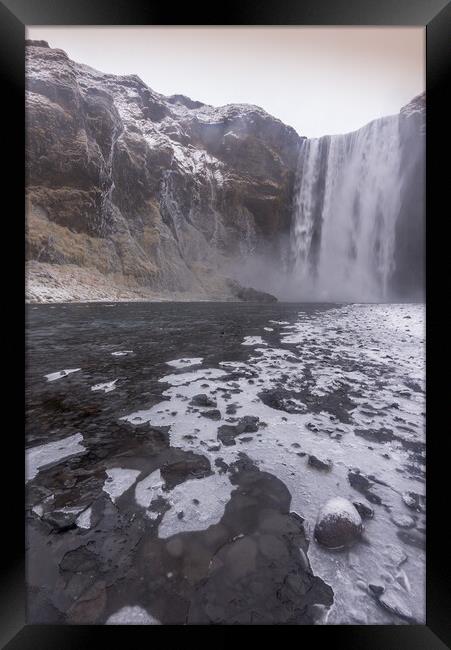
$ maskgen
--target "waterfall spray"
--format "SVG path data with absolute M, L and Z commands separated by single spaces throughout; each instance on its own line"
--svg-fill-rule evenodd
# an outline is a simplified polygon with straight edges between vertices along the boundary
M 304 299 L 359 301 L 385 300 L 389 297 L 391 277 L 395 268 L 395 236 L 396 222 L 400 209 L 400 190 L 401 186 L 399 116 L 392 116 L 376 120 L 352 133 L 304 141 L 300 151 L 295 190 L 291 239 L 294 262 L 293 272 L 299 285 L 300 297 Z

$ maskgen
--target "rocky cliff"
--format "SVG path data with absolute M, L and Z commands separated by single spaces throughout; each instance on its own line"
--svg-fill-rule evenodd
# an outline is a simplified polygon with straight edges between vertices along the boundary
M 29 300 L 101 300 L 166 299 L 268 300 L 272 297 L 240 286 L 235 280 L 286 299 L 365 301 L 422 299 L 424 292 L 425 148 L 425 95 L 417 96 L 396 115 L 377 119 L 353 133 L 306 139 L 257 106 L 232 104 L 217 108 L 180 95 L 163 96 L 150 89 L 136 76 L 107 75 L 70 60 L 64 51 L 50 48 L 45 41 L 28 41 L 26 51 L 27 291 Z
M 293 184 L 301 139 L 295 131 L 254 105 L 232 105 L 216 108 L 180 95 L 165 97 L 148 88 L 137 76 L 114 76 L 71 61 L 63 50 L 50 48 L 44 41 L 28 41 L 26 49 L 26 81 L 27 291 L 29 300 L 133 299 L 158 297 L 239 299 L 239 286 L 225 279 L 231 260 L 240 260 L 258 252 L 279 255 L 280 235 L 290 230 Z

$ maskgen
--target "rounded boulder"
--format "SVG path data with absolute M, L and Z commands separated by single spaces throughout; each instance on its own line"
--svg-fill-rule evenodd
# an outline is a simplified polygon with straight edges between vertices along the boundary
M 360 537 L 363 529 L 361 516 L 353 504 L 345 498 L 339 497 L 334 497 L 326 502 L 319 511 L 315 527 L 314 533 L 316 541 L 323 546 L 332 549 L 340 549 L 351 545 L 357 541 Z

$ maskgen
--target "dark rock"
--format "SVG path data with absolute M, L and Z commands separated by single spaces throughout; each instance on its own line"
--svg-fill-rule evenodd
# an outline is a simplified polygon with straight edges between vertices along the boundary
M 50 47 L 47 41 L 43 40 L 38 40 L 26 39 L 25 42 L 25 46 L 28 47 L 37 47 L 48 48 Z
M 163 464 L 160 469 L 161 475 L 165 482 L 167 489 L 171 489 L 177 485 L 184 482 L 189 479 L 196 478 L 202 478 L 212 474 L 210 463 L 206 457 L 189 451 L 185 452 L 177 449 L 174 454 L 176 458 Z
M 264 302 L 266 303 L 277 302 L 277 298 L 271 294 L 248 287 L 243 287 L 236 282 L 230 279 L 227 279 L 227 282 L 233 296 L 242 301 L 251 302 Z
M 356 509 L 360 515 L 363 519 L 370 519 L 374 517 L 374 510 L 365 504 L 361 502 L 353 502 L 353 504 Z
M 193 396 L 193 397 L 190 402 L 191 405 L 203 407 L 215 407 L 217 406 L 217 402 L 209 397 L 205 394 L 200 394 Z
M 64 532 L 68 530 L 72 529 L 76 527 L 76 520 L 83 508 L 80 508 L 73 512 L 60 510 L 55 510 L 48 512 L 43 515 L 43 520 L 50 524 L 53 529 L 58 532 Z
M 244 433 L 249 433 L 258 431 L 259 423 L 259 418 L 254 416 L 245 416 L 239 419 L 237 425 L 223 425 L 219 427 L 217 437 L 224 445 L 228 446 L 235 445 L 235 437 Z
M 381 596 L 384 593 L 385 589 L 383 586 L 372 584 L 368 584 L 368 587 L 371 592 L 377 597 Z
M 215 461 L 215 466 L 219 468 L 220 472 L 220 473 L 224 473 L 228 471 L 229 467 L 229 465 L 221 458 L 216 458 Z
M 326 471 L 330 471 L 332 468 L 332 463 L 333 462 L 328 459 L 323 461 L 313 455 L 309 455 L 308 458 L 308 464 L 313 467 L 320 470 Z
M 204 417 L 206 417 L 213 420 L 219 420 L 221 419 L 221 415 L 220 411 L 216 409 L 211 409 L 213 410 L 199 412 Z
M 385 428 L 381 428 L 376 430 L 372 429 L 355 429 L 354 431 L 355 435 L 362 437 L 367 440 L 381 443 L 390 442 L 396 439 L 396 436 L 394 435 L 392 430 Z
M 278 410 L 282 410 L 288 413 L 304 413 L 306 409 L 295 402 L 294 400 L 297 396 L 291 391 L 282 387 L 277 387 L 272 389 L 268 389 L 258 393 L 258 396 L 265 405 Z
M 379 505 L 383 504 L 380 496 L 372 492 L 371 489 L 373 485 L 373 482 L 359 472 L 348 470 L 348 480 L 352 487 L 362 494 L 367 498 L 369 502 Z
M 362 531 L 362 522 L 359 514 L 351 502 L 341 497 L 336 497 L 329 500 L 319 511 L 314 531 L 315 539 L 322 545 L 332 549 L 339 549 L 350 546 L 356 542 L 360 538 Z

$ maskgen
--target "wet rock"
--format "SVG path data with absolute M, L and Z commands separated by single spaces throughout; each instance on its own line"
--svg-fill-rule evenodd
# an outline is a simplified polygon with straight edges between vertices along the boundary
M 317 469 L 324 471 L 330 471 L 332 468 L 332 461 L 328 459 L 324 460 L 319 459 L 319 458 L 314 455 L 309 455 L 308 458 L 308 465 L 309 465 Z
M 361 517 L 356 509 L 350 501 L 341 497 L 336 497 L 329 500 L 319 511 L 314 531 L 315 537 L 318 543 L 331 549 L 340 549 L 351 545 L 357 541 L 360 537 L 363 529 Z
M 362 518 L 363 519 L 370 519 L 374 517 L 374 510 L 365 504 L 361 502 L 354 502 L 352 503 Z
M 197 394 L 191 399 L 190 404 L 195 406 L 206 407 L 217 407 L 217 402 L 205 394 Z
M 200 624 L 216 623 L 229 624 L 281 623 L 292 624 L 313 624 L 318 618 L 318 606 L 327 610 L 332 602 L 332 593 L 329 587 L 312 575 L 306 554 L 307 546 L 301 518 L 288 513 L 290 497 L 286 487 L 274 477 L 258 470 L 249 458 L 242 454 L 239 461 L 233 465 L 231 480 L 236 486 L 221 522 L 233 535 L 232 539 L 219 547 L 209 565 L 208 577 L 199 584 L 193 595 L 187 623 Z

